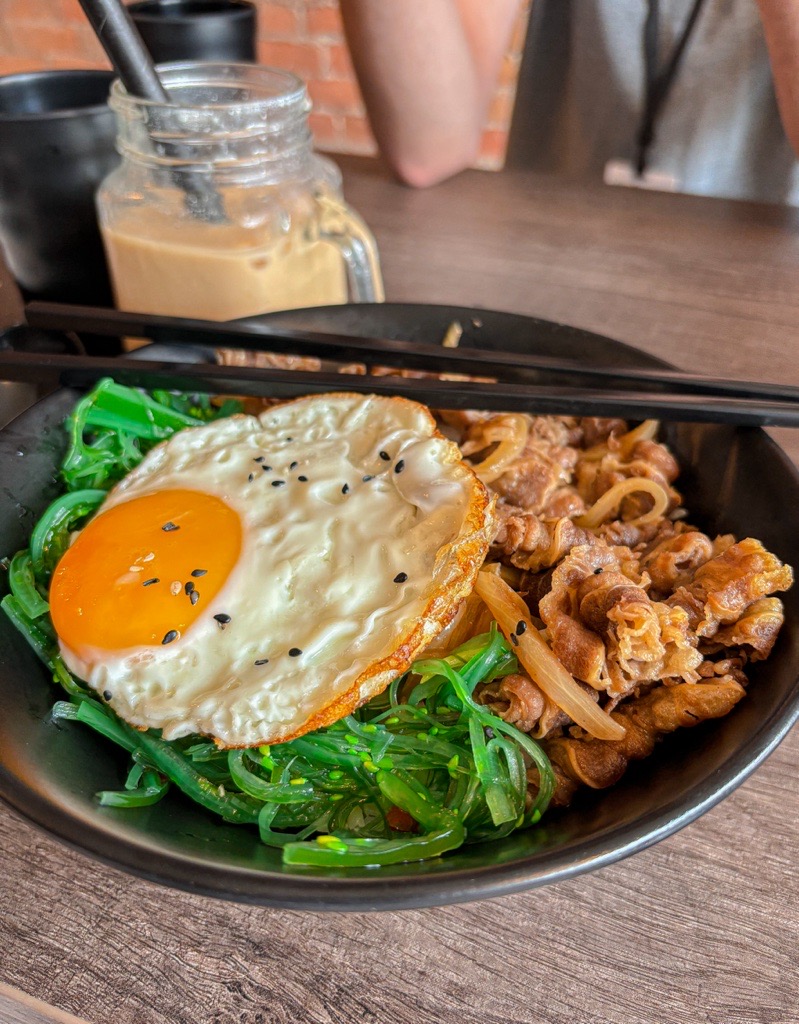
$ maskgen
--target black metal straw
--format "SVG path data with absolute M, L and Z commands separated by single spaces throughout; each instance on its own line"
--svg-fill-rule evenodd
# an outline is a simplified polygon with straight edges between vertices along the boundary
M 130 95 L 161 104 L 169 104 L 170 98 L 158 75 L 150 54 L 122 0 L 80 0 L 81 6 L 95 33 L 127 91 Z M 186 204 L 192 214 L 203 219 L 216 222 L 225 219 L 221 197 L 214 187 L 195 173 L 185 172 L 175 180 L 186 193 Z
M 82 8 L 126 89 L 132 95 L 159 103 L 169 103 L 169 97 L 158 76 L 149 53 L 125 6 L 117 0 L 80 0 Z

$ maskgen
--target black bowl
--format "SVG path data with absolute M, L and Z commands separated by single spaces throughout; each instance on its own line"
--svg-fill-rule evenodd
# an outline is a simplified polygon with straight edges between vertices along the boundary
M 257 15 L 256 6 L 246 0 L 142 0 L 128 5 L 128 10 L 156 64 L 183 61 L 239 61 L 252 62 L 256 61 Z
M 99 807 L 93 799 L 97 789 L 118 787 L 124 776 L 124 755 L 77 723 L 52 724 L 47 711 L 59 694 L 21 636 L 0 616 L 0 796 L 29 819 L 85 851 L 145 877 L 195 891 L 258 904 L 301 909 L 363 910 L 433 905 L 497 895 L 565 878 L 622 858 L 680 829 L 732 791 L 773 749 L 799 715 L 799 587 L 785 595 L 786 625 L 770 660 L 752 668 L 749 695 L 727 717 L 668 737 L 648 760 L 632 765 L 621 783 L 608 791 L 583 793 L 570 809 L 546 815 L 543 826 L 494 843 L 471 846 L 437 860 L 384 868 L 329 871 L 283 868 L 279 853 L 261 846 L 254 829 L 224 825 L 176 793 L 154 807 L 128 811 Z M 684 465 L 680 484 L 693 521 L 707 530 L 755 536 L 787 562 L 799 566 L 799 542 L 789 511 L 799 506 L 799 475 L 785 455 L 762 431 L 711 425 L 674 425 L 664 432 Z M 287 324 L 377 336 L 438 342 L 454 318 L 465 327 L 463 344 L 566 356 L 608 365 L 658 366 L 656 361 L 621 344 L 582 331 L 515 315 L 449 307 L 389 305 L 338 307 L 277 315 Z M 7 554 L 26 544 L 35 519 L 57 493 L 56 468 L 63 449 L 62 420 L 79 396 L 62 390 L 46 398 L 1 432 L 0 553 Z
M 111 304 L 111 290 L 95 208 L 95 193 L 100 183 L 120 162 L 115 146 L 116 123 L 107 102 L 113 71 L 66 70 L 25 73 L 0 78 L 0 237 L 10 269 L 27 297 L 101 305 Z

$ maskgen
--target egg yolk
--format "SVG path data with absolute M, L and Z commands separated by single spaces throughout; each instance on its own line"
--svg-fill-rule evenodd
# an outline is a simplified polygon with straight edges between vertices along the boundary
M 102 512 L 89 522 L 60 560 L 52 577 L 50 593 L 51 616 L 60 641 L 77 654 L 88 648 L 119 650 L 144 645 L 160 645 L 178 640 L 200 616 L 211 615 L 210 606 L 238 560 L 243 532 L 238 514 L 219 498 L 190 490 L 174 489 L 133 499 Z

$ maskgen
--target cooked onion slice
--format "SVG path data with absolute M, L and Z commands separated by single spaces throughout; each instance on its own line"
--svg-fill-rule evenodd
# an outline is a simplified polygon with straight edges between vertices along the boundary
M 441 343 L 443 348 L 457 348 L 463 333 L 463 328 L 459 321 L 453 320 L 447 329 Z
M 600 526 L 620 505 L 623 499 L 631 493 L 642 492 L 650 494 L 654 500 L 653 508 L 648 512 L 629 521 L 631 525 L 640 526 L 653 521 L 664 515 L 668 508 L 670 501 L 670 495 L 663 486 L 655 481 L 645 477 L 631 477 L 616 484 L 607 491 L 582 515 L 574 518 L 575 524 L 586 529 L 594 529 Z
M 486 440 L 490 442 L 499 442 L 496 449 L 480 463 L 472 467 L 475 473 L 483 483 L 489 483 L 497 479 L 513 461 L 521 455 L 527 443 L 529 427 L 527 418 L 521 414 L 504 414 L 493 419 L 487 426 L 485 432 Z
M 526 604 L 499 576 L 482 570 L 477 577 L 475 589 L 492 613 L 503 633 L 509 640 L 512 633 L 518 642 L 513 645 L 518 660 L 539 688 L 577 724 L 597 739 L 606 740 L 619 740 L 625 736 L 625 728 L 602 710 L 581 688 L 556 657 L 531 621 Z M 519 635 L 517 628 L 520 622 L 524 623 L 524 631 Z
M 614 452 L 625 459 L 629 458 L 635 445 L 641 440 L 655 440 L 659 427 L 659 421 L 653 419 L 643 421 L 636 427 L 617 438 L 617 447 Z M 581 455 L 582 460 L 591 462 L 598 461 L 611 452 L 607 442 L 601 442 L 584 451 Z
M 472 591 L 461 607 L 450 625 L 440 634 L 429 648 L 424 651 L 424 659 L 442 658 L 447 656 L 450 652 L 466 642 L 474 636 L 478 635 L 488 630 L 491 620 L 490 614 L 485 604 L 476 592 Z
M 620 437 L 619 438 L 619 449 L 622 457 L 626 458 L 630 457 L 635 446 L 639 441 L 646 440 L 655 440 L 659 429 L 659 421 L 655 419 L 643 420 L 639 425 Z

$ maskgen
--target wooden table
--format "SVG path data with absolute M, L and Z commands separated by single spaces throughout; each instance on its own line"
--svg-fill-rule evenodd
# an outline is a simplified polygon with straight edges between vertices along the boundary
M 799 818 L 799 732 L 795 731 L 750 781 L 702 819 L 654 848 L 593 874 L 526 894 L 447 908 L 386 914 L 326 915 L 264 910 L 173 891 L 125 875 L 64 847 L 0 806 L 0 981 L 94 1024 L 209 1024 L 213 1022 L 407 1022 L 573 1024 L 678 1022 L 732 1024 L 782 1024 L 799 1021 L 797 989 Z M 397 187 L 371 161 L 343 160 L 347 196 L 375 231 L 381 251 L 388 299 L 493 307 L 560 320 L 616 337 L 694 370 L 794 382 L 799 375 L 799 211 L 651 193 L 571 186 L 519 173 L 468 174 L 425 193 Z M 0 992 L 1 1019 L 37 1023 L 43 1010 L 21 996 L 13 1016 Z M 781 432 L 779 439 L 799 462 L 799 435 Z

